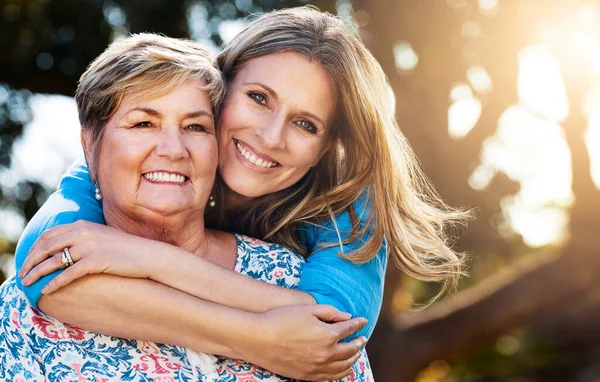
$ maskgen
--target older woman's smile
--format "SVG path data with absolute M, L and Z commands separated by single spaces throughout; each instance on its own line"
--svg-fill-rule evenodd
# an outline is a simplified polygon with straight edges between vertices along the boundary
M 189 180 L 187 176 L 177 173 L 162 171 L 157 171 L 153 172 L 149 172 L 142 175 L 145 179 L 153 183 L 181 184 Z

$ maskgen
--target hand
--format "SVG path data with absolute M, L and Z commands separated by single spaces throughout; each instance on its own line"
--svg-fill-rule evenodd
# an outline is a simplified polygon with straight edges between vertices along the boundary
M 86 275 L 104 273 L 133 278 L 150 278 L 152 261 L 159 261 L 150 254 L 157 252 L 154 246 L 165 245 L 158 242 L 138 237 L 107 226 L 85 221 L 79 221 L 74 223 L 55 227 L 43 233 L 31 249 L 19 274 L 23 279 L 23 285 L 30 285 L 43 276 L 64 268 L 61 259 L 63 248 L 68 247 L 74 264 L 67 268 L 47 284 L 41 291 L 46 294 L 50 293 Z
M 361 336 L 348 342 L 339 342 L 366 325 L 367 320 L 363 318 L 350 318 L 349 313 L 343 313 L 328 305 L 303 305 L 278 308 L 262 314 L 259 326 L 255 332 L 257 336 L 256 342 L 245 344 L 241 352 L 241 358 L 261 366 L 275 373 L 295 379 L 308 380 L 335 380 L 344 378 L 352 373 L 351 367 L 361 355 L 360 350 L 366 345 L 367 339 Z

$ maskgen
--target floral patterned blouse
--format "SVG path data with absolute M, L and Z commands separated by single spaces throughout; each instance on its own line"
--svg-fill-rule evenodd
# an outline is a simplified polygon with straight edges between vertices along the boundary
M 152 381 L 156 382 L 179 381 L 287 381 L 290 379 L 279 376 L 257 366 L 243 361 L 191 351 L 182 347 L 113 337 L 95 333 L 62 323 L 33 308 L 11 278 L 0 287 L 0 381 L 28 381 L 93 381 L 97 382 L 118 381 Z M 236 234 L 238 249 L 235 271 L 253 278 L 289 288 L 296 288 L 304 262 L 301 257 L 282 247 Z M 345 381 L 373 381 L 372 373 L 366 353 L 363 348 L 361 356 L 353 367 L 354 373 Z

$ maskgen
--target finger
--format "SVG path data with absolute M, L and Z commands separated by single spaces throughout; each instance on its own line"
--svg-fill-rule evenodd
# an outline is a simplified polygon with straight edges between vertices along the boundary
M 359 317 L 345 321 L 331 324 L 333 330 L 334 330 L 339 341 L 351 335 L 366 325 L 368 321 L 365 318 Z
M 344 321 L 350 319 L 351 315 L 348 313 L 342 312 L 330 305 L 322 305 L 321 304 L 312 306 L 312 314 L 321 321 L 326 322 L 335 322 Z
M 352 318 L 352 317 L 351 313 L 345 312 L 340 311 L 336 309 L 338 313 L 338 314 L 331 318 L 329 322 L 334 323 L 339 322 L 346 321 Z
M 28 286 L 32 284 L 40 278 L 57 270 L 64 268 L 64 264 L 62 262 L 62 252 L 58 252 L 51 256 L 34 267 L 27 275 L 22 281 L 22 285 Z
M 326 378 L 326 380 L 342 380 L 350 376 L 355 374 L 353 368 L 351 367 L 347 369 L 346 369 L 342 372 L 331 376 L 331 377 Z M 350 379 L 353 381 L 357 379 L 355 378 Z
M 50 239 L 44 239 L 40 244 L 36 243 L 28 255 L 19 274 L 22 277 L 28 273 L 32 268 L 54 254 L 61 251 L 66 247 L 72 247 L 75 238 L 73 231 L 68 230 L 58 234 L 54 234 Z M 74 257 L 73 261 L 77 261 Z M 72 258 L 73 254 L 71 254 Z
M 62 273 L 58 275 L 45 286 L 42 290 L 42 294 L 48 294 L 53 292 L 63 287 L 76 280 L 93 272 L 91 272 L 90 266 L 84 258 L 83 260 L 65 269 Z
M 342 379 L 354 373 L 352 366 L 359 360 L 362 354 L 360 352 L 347 359 L 333 362 L 327 366 L 326 374 L 328 374 L 325 379 L 332 380 L 337 380 Z
M 61 235 L 73 229 L 73 224 L 64 224 L 54 227 L 50 228 L 43 232 L 30 249 L 30 253 L 31 252 L 41 246 L 47 241 L 59 235 Z
M 366 337 L 362 336 L 352 340 L 348 342 L 340 342 L 336 345 L 331 357 L 331 361 L 337 361 L 346 360 L 351 358 L 355 356 L 356 354 L 360 354 L 360 350 L 366 345 L 367 341 Z

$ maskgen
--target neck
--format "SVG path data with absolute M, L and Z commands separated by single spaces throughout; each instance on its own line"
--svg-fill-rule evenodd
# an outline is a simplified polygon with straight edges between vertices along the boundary
M 252 197 L 248 197 L 235 192 L 225 185 L 224 190 L 224 195 L 226 210 L 227 214 L 234 214 L 238 212 L 242 207 L 254 199 L 256 199 Z
M 141 214 L 134 216 L 130 216 L 119 211 L 115 211 L 105 208 L 104 213 L 105 220 L 107 225 L 118 229 L 128 233 L 134 235 L 171 244 L 193 253 L 202 253 L 208 246 L 208 237 L 204 225 L 203 211 L 192 216 L 187 216 L 183 217 L 179 215 L 166 217 L 151 213 Z

